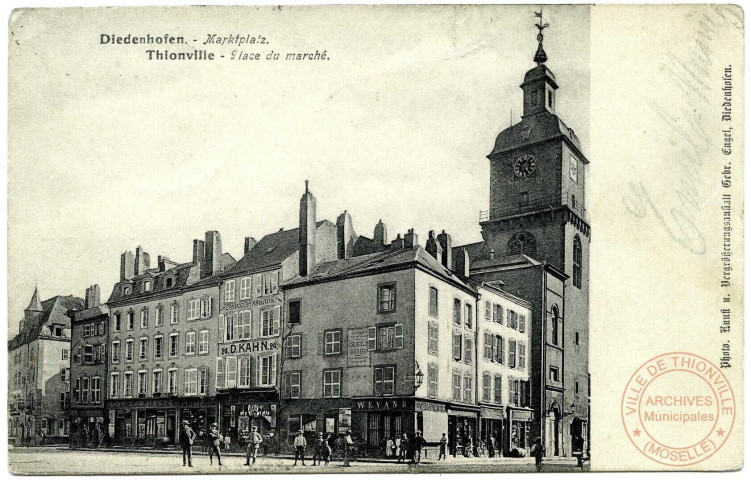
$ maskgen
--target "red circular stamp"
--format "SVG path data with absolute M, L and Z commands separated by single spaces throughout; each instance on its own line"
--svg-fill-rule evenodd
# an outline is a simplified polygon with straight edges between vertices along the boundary
M 623 392 L 621 411 L 623 425 L 629 439 L 638 450 L 655 462 L 671 466 L 689 466 L 703 461 L 715 454 L 725 443 L 733 427 L 736 409 L 734 394 L 728 380 L 719 368 L 709 360 L 693 354 L 681 352 L 673 352 L 657 356 L 642 364 L 631 377 Z

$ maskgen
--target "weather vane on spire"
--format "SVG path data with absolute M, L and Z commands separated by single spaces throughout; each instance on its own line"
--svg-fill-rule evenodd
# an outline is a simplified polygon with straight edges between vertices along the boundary
M 544 64 L 548 59 L 542 45 L 543 39 L 543 30 L 548 27 L 549 27 L 549 23 L 542 23 L 542 9 L 538 12 L 534 12 L 535 17 L 540 19 L 535 25 L 539 31 L 537 37 L 538 43 L 538 47 L 537 51 L 533 60 L 539 65 Z

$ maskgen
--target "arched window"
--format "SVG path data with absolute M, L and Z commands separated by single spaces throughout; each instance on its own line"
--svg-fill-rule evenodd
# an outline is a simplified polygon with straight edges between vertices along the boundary
M 580 238 L 577 234 L 574 238 L 573 247 L 573 283 L 576 288 L 581 288 L 582 270 L 582 246 Z
M 551 323 L 551 340 L 553 345 L 557 345 L 559 344 L 558 340 L 559 336 L 559 310 L 557 305 L 553 305 L 551 309 L 552 314 Z
M 528 232 L 518 232 L 508 241 L 508 249 L 509 255 L 513 255 L 522 254 L 530 256 L 536 256 L 536 244 L 534 236 Z

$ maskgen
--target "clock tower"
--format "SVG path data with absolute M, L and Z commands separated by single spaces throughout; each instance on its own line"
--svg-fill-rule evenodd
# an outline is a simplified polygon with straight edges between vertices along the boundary
M 509 292 L 533 302 L 533 329 L 531 333 L 532 375 L 532 406 L 536 411 L 536 426 L 549 456 L 570 456 L 578 438 L 582 438 L 586 447 L 589 435 L 589 378 L 588 369 L 590 220 L 586 208 L 586 189 L 588 160 L 574 131 L 563 122 L 556 112 L 556 97 L 559 87 L 554 74 L 546 65 L 547 56 L 543 48 L 543 30 L 549 25 L 542 23 L 541 12 L 535 14 L 539 19 L 538 49 L 533 59 L 537 65 L 526 73 L 521 87 L 523 94 L 523 113 L 521 121 L 500 132 L 490 155 L 490 189 L 489 210 L 481 213 L 480 221 L 486 255 L 483 270 L 476 270 L 486 281 L 499 280 Z M 561 291 L 531 266 L 525 274 L 513 267 L 525 263 L 542 265 L 555 275 L 555 282 L 561 282 Z

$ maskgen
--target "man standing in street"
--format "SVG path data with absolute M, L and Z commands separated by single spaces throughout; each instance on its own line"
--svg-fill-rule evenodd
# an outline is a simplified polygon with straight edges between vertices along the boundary
M 350 467 L 350 464 L 353 453 L 354 446 L 354 442 L 351 436 L 351 430 L 347 430 L 345 435 L 344 442 L 344 448 L 345 452 L 344 461 L 344 467 Z
M 210 465 L 213 465 L 213 456 L 216 455 L 218 461 L 218 465 L 222 467 L 220 451 L 220 446 L 222 442 L 222 437 L 218 430 L 216 423 L 212 423 L 209 427 L 208 436 L 208 450 L 210 461 Z
M 305 452 L 307 445 L 306 439 L 305 439 L 303 430 L 299 430 L 297 436 L 294 441 L 295 455 L 295 461 L 294 465 L 297 465 L 298 457 L 302 461 L 302 465 L 305 466 L 304 458 Z
M 322 463 L 324 454 L 324 446 L 326 442 L 323 438 L 323 433 L 319 432 L 315 441 L 314 445 L 313 466 L 316 466 L 316 460 L 319 466 Z
M 251 433 L 249 439 L 247 447 L 246 457 L 246 461 L 245 466 L 251 466 L 250 459 L 252 455 L 252 465 L 256 464 L 256 459 L 258 450 L 263 440 L 261 436 L 258 432 L 256 426 L 251 427 Z
M 541 471 L 542 465 L 542 459 L 544 455 L 545 451 L 543 446 L 539 437 L 535 441 L 531 449 L 531 453 L 535 458 L 536 469 L 538 472 Z
M 440 459 L 446 460 L 447 441 L 446 433 L 443 433 L 441 438 L 440 441 L 440 448 L 438 460 L 442 460 Z
M 421 461 L 422 450 L 425 444 L 425 440 L 420 431 L 418 430 L 415 435 L 414 442 L 414 460 L 416 464 L 419 464 Z
M 183 466 L 186 466 L 186 461 L 188 467 L 192 467 L 192 446 L 195 439 L 196 435 L 192 428 L 190 426 L 188 420 L 182 420 L 182 429 L 180 437 L 180 443 L 182 448 L 183 456 Z

